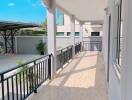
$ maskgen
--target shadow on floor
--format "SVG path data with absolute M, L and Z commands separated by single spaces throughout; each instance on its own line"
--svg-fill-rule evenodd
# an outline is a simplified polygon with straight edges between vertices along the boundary
M 100 53 L 88 52 L 83 52 L 80 54 L 74 59 L 70 63 L 65 69 L 57 75 L 55 79 L 53 80 L 48 84 L 47 85 L 43 85 L 37 94 L 33 95 L 30 99 L 31 100 L 108 100 L 107 97 L 107 91 L 105 75 L 105 70 L 104 68 L 102 55 Z

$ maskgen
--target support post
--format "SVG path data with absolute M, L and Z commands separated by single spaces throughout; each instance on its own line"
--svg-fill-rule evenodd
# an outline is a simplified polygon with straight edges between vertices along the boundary
M 71 25 L 71 38 L 73 47 L 72 52 L 73 58 L 75 54 L 75 18 L 72 14 L 70 17 Z
M 81 48 L 81 52 L 83 49 L 83 22 L 80 22 L 80 36 Z
M 51 0 L 53 1 L 50 1 L 50 6 L 48 7 L 47 14 L 47 26 L 48 40 L 48 54 L 52 54 L 52 65 L 50 66 L 52 66 L 51 70 L 53 71 L 51 71 L 52 75 L 51 78 L 53 78 L 53 76 L 55 73 L 57 68 L 56 67 L 56 25 L 55 21 L 56 23 L 55 18 L 55 10 L 56 6 L 55 8 L 56 5 L 55 0 Z

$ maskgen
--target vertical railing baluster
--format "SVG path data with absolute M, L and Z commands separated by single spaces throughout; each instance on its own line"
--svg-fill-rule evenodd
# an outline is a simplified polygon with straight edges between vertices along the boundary
M 22 100 L 22 84 L 21 77 L 21 73 L 20 71 L 19 75 L 20 87 L 20 100 Z
M 40 65 L 41 67 L 41 82 L 43 82 L 42 75 L 42 61 Z
M 44 76 L 44 71 L 45 61 L 43 61 L 43 81 L 45 81 Z
M 34 84 L 35 90 L 34 88 L 34 93 L 37 93 L 37 80 L 38 76 L 37 78 L 36 67 L 36 61 L 34 61 L 34 76 L 35 74 L 34 81 L 35 82 Z
M 7 96 L 8 100 L 10 100 L 9 88 L 9 79 L 7 79 Z
M 19 96 L 18 95 L 18 75 L 16 75 L 16 99 L 18 100 Z
M 1 81 L 2 93 L 2 100 L 5 100 L 4 95 L 4 91 L 5 93 L 4 88 L 4 76 L 5 75 L 1 74 Z
M 26 90 L 27 88 L 26 93 L 27 91 L 26 97 L 28 94 L 29 90 L 28 79 L 29 79 L 28 75 L 29 73 L 28 72 L 29 70 L 27 68 L 26 73 Z
M 49 55 L 48 62 L 48 76 L 50 80 L 51 78 L 51 62 L 52 64 L 51 59 L 51 55 Z M 46 67 L 45 66 L 45 68 L 46 68 Z
M 40 80 L 41 74 L 41 66 L 39 62 L 39 78 L 38 76 L 39 80 L 39 85 L 41 82 L 41 78 Z
M 31 66 L 30 71 L 30 80 L 31 84 L 30 82 L 31 86 L 31 94 L 34 90 L 33 79 L 34 76 L 33 71 Z
M 14 80 L 13 76 L 11 79 L 12 85 L 12 100 L 14 100 L 14 82 L 13 78 Z
M 29 82 L 29 93 L 31 93 L 32 89 L 31 91 L 32 87 L 31 84 L 32 86 L 31 81 L 31 69 L 29 67 L 29 76 L 28 74 Z
M 45 61 L 44 72 L 45 70 L 44 77 L 46 81 L 46 72 L 47 74 L 46 69 L 47 64 L 46 66 L 47 63 Z
M 25 97 L 25 69 L 23 72 L 23 89 L 24 99 Z
M 38 64 L 36 64 L 37 72 L 37 88 L 39 83 L 38 76 L 39 78 L 39 74 L 38 70 L 39 72 L 38 68 Z
M 47 71 L 48 69 L 46 65 L 45 67 L 45 72 L 46 70 L 45 74 L 46 80 L 49 78 L 48 73 L 47 75 L 48 72 Z

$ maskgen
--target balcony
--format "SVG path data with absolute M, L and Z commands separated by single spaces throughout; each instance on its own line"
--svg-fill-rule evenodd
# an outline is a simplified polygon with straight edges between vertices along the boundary
M 98 48 L 99 51 L 82 51 L 81 53 L 81 47 L 82 47 L 86 50 L 87 50 L 88 44 L 85 42 L 83 46 L 79 43 L 75 45 L 75 54 L 76 54 L 73 58 L 72 54 L 73 46 L 70 46 L 65 48 L 58 51 L 57 52 L 57 71 L 55 75 L 53 76 L 52 73 L 52 55 L 46 55 L 43 57 L 34 60 L 16 67 L 7 71 L 0 73 L 1 78 L 0 85 L 0 96 L 2 100 L 26 100 L 24 99 L 33 100 L 44 100 L 42 99 L 49 100 L 108 100 L 107 97 L 107 91 L 105 75 L 105 68 L 103 62 L 103 58 L 101 53 L 100 51 L 101 45 L 100 41 L 99 43 L 92 42 L 90 47 L 92 48 L 94 47 Z M 21 70 L 18 70 L 22 68 L 25 68 Z M 53 79 L 52 76 L 54 77 Z
M 108 100 L 107 97 L 107 91 L 105 75 L 105 70 L 101 53 L 97 52 L 92 52 L 86 51 L 80 53 L 71 61 L 67 64 L 65 66 L 55 77 L 54 79 L 49 82 L 45 84 L 39 89 L 37 94 L 33 94 L 28 100 L 68 100 Z

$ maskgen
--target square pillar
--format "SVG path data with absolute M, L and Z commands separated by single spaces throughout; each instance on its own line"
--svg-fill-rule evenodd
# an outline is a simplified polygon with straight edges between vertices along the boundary
M 74 57 L 75 53 L 75 18 L 72 14 L 70 17 L 71 25 L 71 42 L 73 43 L 71 43 L 73 46 L 73 52 L 72 53 Z
M 83 49 L 83 24 L 84 23 L 80 22 L 80 41 L 82 46 L 81 47 L 81 52 Z
M 57 68 L 56 67 L 56 25 L 55 10 L 56 7 L 55 6 L 55 1 L 54 0 L 51 2 L 50 0 L 50 7 L 48 7 L 47 14 L 47 31 L 48 37 L 47 35 L 48 41 L 47 39 L 48 43 L 48 54 L 52 54 L 52 66 L 51 64 L 52 68 L 52 78 L 55 73 Z

